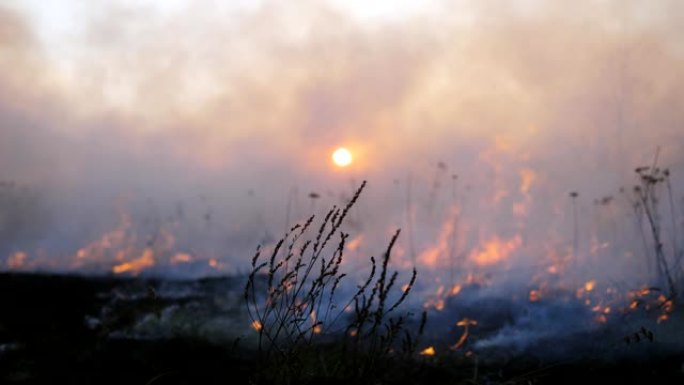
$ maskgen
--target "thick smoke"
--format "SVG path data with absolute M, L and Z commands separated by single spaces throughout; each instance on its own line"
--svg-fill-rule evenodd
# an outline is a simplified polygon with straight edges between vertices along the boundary
M 367 255 L 380 253 L 394 228 L 404 228 L 396 263 L 406 266 L 416 263 L 425 271 L 448 265 L 455 271 L 469 261 L 483 269 L 498 265 L 513 279 L 527 282 L 529 267 L 550 264 L 576 250 L 612 278 L 644 269 L 638 256 L 615 264 L 608 253 L 634 253 L 635 221 L 630 204 L 634 167 L 656 163 L 671 169 L 677 206 L 674 216 L 681 226 L 684 65 L 682 6 L 678 1 L 641 2 L 635 1 L 538 2 L 471 1 L 438 3 L 435 10 L 392 18 L 362 19 L 337 6 L 307 0 L 296 5 L 269 1 L 250 8 L 216 9 L 197 1 L 163 11 L 151 5 L 80 5 L 79 28 L 47 36 L 30 12 L 18 6 L 0 12 L 0 179 L 15 184 L 5 186 L 5 206 L 31 208 L 6 210 L 0 250 L 8 265 L 20 264 L 10 256 L 25 250 L 28 267 L 107 270 L 128 258 L 109 254 L 72 264 L 79 250 L 119 227 L 140 247 L 161 244 L 167 232 L 174 235 L 166 259 L 183 252 L 205 261 L 213 259 L 229 273 L 244 268 L 256 244 L 272 242 L 290 224 L 347 199 L 362 179 L 370 185 L 352 216 L 349 231 L 359 236 L 359 264 Z M 330 151 L 340 144 L 349 147 L 357 158 L 349 169 L 335 169 L 329 161 Z M 577 190 L 577 235 L 573 235 L 573 204 L 569 192 Z M 488 249 L 503 263 L 476 263 L 489 258 Z M 182 265 L 177 274 L 195 274 L 190 265 Z M 612 206 L 593 203 L 612 196 Z M 16 218 L 35 218 L 15 227 Z M 584 279 L 600 273 L 583 270 Z

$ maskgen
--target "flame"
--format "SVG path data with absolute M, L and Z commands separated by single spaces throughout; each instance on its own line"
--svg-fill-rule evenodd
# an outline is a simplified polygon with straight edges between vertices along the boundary
M 519 170 L 520 179 L 521 177 L 521 182 L 519 190 L 522 194 L 528 194 L 532 186 L 537 178 L 537 174 L 533 170 L 526 168 Z
M 436 352 L 433 346 L 429 346 L 421 351 L 419 354 L 423 356 L 433 356 L 437 353 Z
M 449 348 L 452 350 L 456 350 L 463 346 L 467 339 L 469 335 L 469 326 L 475 326 L 478 324 L 476 320 L 473 320 L 468 318 L 464 318 L 457 322 L 457 326 L 460 326 L 464 328 L 464 330 L 461 336 L 458 341 L 454 345 Z
M 444 285 L 440 285 L 437 289 L 435 295 L 428 297 L 423 306 L 426 309 L 434 309 L 437 311 L 443 311 L 445 308 L 446 300 L 447 298 L 459 295 L 462 289 L 462 284 L 456 284 L 447 290 L 447 289 Z
M 465 318 L 457 322 L 457 326 L 462 326 L 466 327 L 471 326 L 475 326 L 479 323 L 475 320 L 474 320 L 467 318 Z
M 591 292 L 595 288 L 596 282 L 595 280 L 589 280 L 591 281 L 587 281 L 584 285 L 584 290 L 587 292 Z
M 320 334 L 322 331 L 322 323 L 317 321 L 316 311 L 312 310 L 310 314 L 310 318 L 312 323 L 312 332 L 315 334 Z
M 354 252 L 358 250 L 360 246 L 364 239 L 363 233 L 358 235 L 351 240 L 349 242 L 348 241 L 346 246 L 347 250 Z
M 263 327 L 262 323 L 258 320 L 253 320 L 251 324 L 251 326 L 254 330 L 258 332 L 262 330 L 263 328 Z
M 426 309 L 434 309 L 438 311 L 443 311 L 445 307 L 445 300 L 442 298 L 428 298 L 425 302 L 423 306 Z
M 154 252 L 151 248 L 147 247 L 143 251 L 142 255 L 138 258 L 131 261 L 125 262 L 117 265 L 112 268 L 112 272 L 116 274 L 129 273 L 136 275 L 146 269 L 155 265 L 155 261 Z
M 450 243 L 453 238 L 453 234 L 455 230 L 455 217 L 458 213 L 458 211 L 455 207 L 452 211 L 452 215 L 443 223 L 439 234 L 437 243 L 433 246 L 429 247 L 420 253 L 418 260 L 422 264 L 429 267 L 435 268 L 447 264 L 445 258 L 439 258 L 448 254 Z
M 7 262 L 7 266 L 11 269 L 19 269 L 25 266 L 25 263 L 28 256 L 26 252 L 21 251 L 17 251 L 8 258 Z
M 507 240 L 503 241 L 496 236 L 483 245 L 480 250 L 477 250 L 471 253 L 470 259 L 480 266 L 487 266 L 495 264 L 508 258 L 510 254 L 511 254 L 521 246 L 522 242 L 522 238 L 518 235 L 517 235 Z
M 101 235 L 100 238 L 77 250 L 75 257 L 79 264 L 86 261 L 103 261 L 114 252 L 117 259 L 122 259 L 124 255 L 133 253 L 134 244 L 136 240 L 134 235 L 129 234 L 132 222 L 129 214 L 124 211 L 119 211 L 119 224 L 115 229 Z
M 178 253 L 174 255 L 171 258 L 170 262 L 175 265 L 178 264 L 191 262 L 193 259 L 192 255 L 191 255 L 187 253 Z
M 540 300 L 541 298 L 541 292 L 538 290 L 531 290 L 529 294 L 529 301 L 532 302 L 536 302 Z

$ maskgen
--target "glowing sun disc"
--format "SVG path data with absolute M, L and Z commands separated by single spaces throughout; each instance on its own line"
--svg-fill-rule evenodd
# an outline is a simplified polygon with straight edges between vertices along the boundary
M 335 150 L 332 155 L 332 159 L 335 164 L 340 167 L 345 167 L 352 163 L 352 153 L 347 149 L 342 147 Z

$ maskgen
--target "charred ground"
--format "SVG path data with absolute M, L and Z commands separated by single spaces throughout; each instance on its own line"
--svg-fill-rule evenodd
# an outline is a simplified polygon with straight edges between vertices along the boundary
M 1 274 L 0 279 L 0 302 L 5 310 L 0 313 L 0 377 L 4 383 L 29 384 L 54 383 L 143 383 L 267 383 L 272 369 L 249 345 L 243 329 L 225 322 L 218 324 L 225 328 L 222 339 L 204 329 L 191 330 L 180 328 L 161 333 L 163 329 L 173 329 L 172 323 L 157 323 L 156 334 L 139 326 L 144 319 L 169 319 L 169 309 L 205 308 L 204 313 L 195 313 L 198 319 L 217 312 L 229 318 L 238 316 L 237 309 L 232 316 L 226 301 L 216 299 L 217 290 L 239 291 L 245 277 L 178 282 L 166 282 L 157 280 L 22 274 Z M 663 348 L 666 336 L 657 335 L 654 342 L 645 338 L 615 348 L 614 334 L 605 328 L 575 336 L 620 354 L 598 356 L 579 350 L 561 359 L 540 354 L 505 352 L 487 357 L 452 353 L 429 357 L 417 355 L 413 358 L 390 359 L 377 378 L 358 379 L 352 370 L 345 376 L 327 377 L 321 367 L 335 358 L 326 356 L 326 345 L 311 347 L 312 351 L 302 351 L 303 362 L 311 366 L 299 383 L 345 383 L 350 380 L 380 383 L 412 384 L 416 383 L 549 384 L 603 381 L 633 383 L 682 383 L 684 354 L 676 350 Z M 534 349 L 559 349 L 570 344 L 569 340 L 548 340 Z M 186 295 L 168 295 L 183 288 Z M 671 322 L 679 322 L 680 315 L 674 313 Z

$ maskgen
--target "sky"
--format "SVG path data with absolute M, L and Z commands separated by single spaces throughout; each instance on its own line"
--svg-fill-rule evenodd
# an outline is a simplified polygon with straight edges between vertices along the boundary
M 383 237 L 414 216 L 417 248 L 438 243 L 443 221 L 454 210 L 471 210 L 471 249 L 487 238 L 514 239 L 521 226 L 542 238 L 549 238 L 549 221 L 565 232 L 568 191 L 580 191 L 586 211 L 592 201 L 633 183 L 633 169 L 658 157 L 660 165 L 674 169 L 673 180 L 681 184 L 684 104 L 684 4 L 679 1 L 619 1 L 615 0 L 555 1 L 337 1 L 162 1 L 6 0 L 0 3 L 0 180 L 14 181 L 40 192 L 60 239 L 83 236 L 82 227 L 111 227 L 118 202 L 152 202 L 171 213 L 181 200 L 202 213 L 210 206 L 234 238 L 251 248 L 263 233 L 278 233 L 285 223 L 347 198 L 362 179 L 369 180 L 365 221 Z M 347 168 L 335 167 L 329 156 L 338 146 L 348 147 L 355 161 Z M 472 190 L 469 203 L 458 206 L 448 193 L 458 175 L 460 197 Z M 322 194 L 319 202 L 306 198 L 310 191 Z M 41 235 L 42 244 L 58 242 Z

